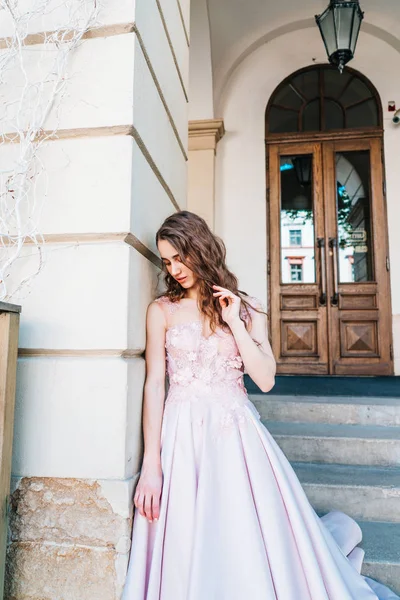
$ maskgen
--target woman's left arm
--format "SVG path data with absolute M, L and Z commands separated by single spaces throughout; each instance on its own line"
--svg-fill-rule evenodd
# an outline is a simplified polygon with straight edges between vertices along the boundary
M 271 390 L 275 383 L 276 364 L 269 341 L 268 336 L 267 318 L 264 313 L 260 313 L 255 310 L 251 311 L 252 320 L 249 332 L 240 318 L 240 298 L 225 288 L 215 285 L 214 287 L 217 291 L 213 295 L 219 298 L 222 310 L 222 317 L 229 326 L 234 337 L 247 372 L 250 377 L 263 392 L 267 392 Z

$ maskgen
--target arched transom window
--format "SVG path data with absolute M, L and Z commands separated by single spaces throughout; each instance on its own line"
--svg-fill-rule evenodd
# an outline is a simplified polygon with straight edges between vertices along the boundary
M 320 65 L 297 72 L 282 82 L 273 94 L 267 109 L 266 122 L 266 134 L 313 132 L 322 132 L 347 129 L 374 128 L 382 127 L 382 118 L 380 102 L 377 92 L 369 81 L 358 73 L 348 68 L 341 75 L 338 69 L 329 65 Z

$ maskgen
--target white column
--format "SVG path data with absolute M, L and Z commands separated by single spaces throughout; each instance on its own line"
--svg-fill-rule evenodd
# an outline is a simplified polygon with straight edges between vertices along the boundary
M 58 137 L 44 144 L 40 155 L 49 177 L 48 194 L 40 224 L 47 243 L 48 261 L 22 304 L 13 459 L 14 505 L 20 517 L 13 520 L 13 541 L 8 550 L 14 576 L 7 582 L 8 594 L 21 600 L 68 597 L 85 600 L 109 600 L 120 597 L 128 559 L 132 510 L 132 491 L 140 469 L 142 447 L 141 410 L 144 374 L 145 316 L 147 305 L 155 295 L 159 265 L 154 235 L 163 218 L 186 205 L 187 180 L 189 0 L 139 0 L 135 3 L 116 3 L 106 0 L 100 28 L 90 31 L 74 54 L 69 69 L 70 85 L 60 115 Z M 28 269 L 32 247 L 26 246 L 23 259 L 13 277 L 22 278 Z M 13 143 L 0 146 L 0 160 L 4 166 L 18 148 Z M 56 115 L 49 116 L 48 129 L 54 126 Z M 40 50 L 36 37 L 33 50 Z M 47 21 L 46 30 L 51 31 L 52 23 Z
M 222 119 L 210 119 L 206 120 L 189 121 L 189 174 L 188 197 L 188 209 L 198 214 L 204 218 L 212 229 L 214 229 L 215 220 L 215 159 L 217 144 L 224 134 L 224 127 Z

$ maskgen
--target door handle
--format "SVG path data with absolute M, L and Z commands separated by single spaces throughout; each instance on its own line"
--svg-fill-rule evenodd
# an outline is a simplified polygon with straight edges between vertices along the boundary
M 332 250 L 331 254 L 332 256 L 333 266 L 334 292 L 331 298 L 331 306 L 337 306 L 339 297 L 338 280 L 337 254 L 337 239 L 334 237 L 331 238 L 329 238 L 329 245 Z
M 319 299 L 320 306 L 326 306 L 326 276 L 325 267 L 326 269 L 325 260 L 325 242 L 324 238 L 317 238 L 317 244 L 320 251 L 320 261 L 321 283 L 321 291 Z

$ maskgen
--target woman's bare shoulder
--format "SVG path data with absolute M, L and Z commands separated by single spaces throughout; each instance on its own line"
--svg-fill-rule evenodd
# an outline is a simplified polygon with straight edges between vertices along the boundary
M 163 295 L 156 297 L 153 301 L 153 302 L 158 303 L 165 303 L 170 301 L 167 295 Z
M 151 302 L 149 306 L 153 304 L 158 305 L 162 310 L 166 310 L 170 313 L 172 313 L 177 309 L 179 305 L 179 301 L 173 301 L 168 297 L 169 296 L 164 294 L 156 298 Z
M 163 302 L 160 302 L 160 298 L 156 298 L 149 303 L 147 308 L 146 317 L 146 326 L 149 331 L 156 331 L 162 328 L 166 329 L 168 320 L 168 315 Z
M 170 302 L 170 301 L 167 295 L 163 295 L 157 297 L 150 302 L 148 306 L 148 309 L 153 310 L 164 310 L 164 306 L 165 308 Z M 154 307 L 158 307 L 156 309 L 152 308 Z

